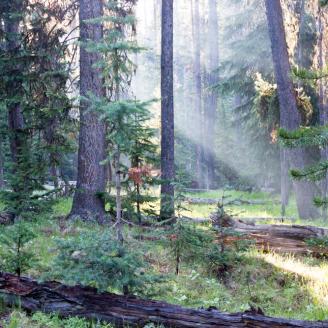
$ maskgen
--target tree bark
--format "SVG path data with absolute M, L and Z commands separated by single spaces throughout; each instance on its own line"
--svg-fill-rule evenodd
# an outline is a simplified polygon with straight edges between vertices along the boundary
M 280 126 L 289 131 L 299 128 L 301 121 L 297 106 L 296 98 L 293 84 L 291 78 L 291 70 L 288 53 L 281 5 L 280 0 L 265 0 L 269 32 L 271 42 L 272 54 L 275 76 L 278 88 L 278 95 L 280 107 Z M 319 217 L 319 213 L 313 202 L 315 194 L 314 184 L 304 181 L 293 181 L 299 216 L 302 218 L 315 218 Z M 286 149 L 286 156 L 291 168 L 302 169 L 305 167 L 305 149 Z
M 286 209 L 288 205 L 290 196 L 291 183 L 290 178 L 288 173 L 289 169 L 289 164 L 287 158 L 286 159 L 287 153 L 286 155 L 287 150 L 281 147 L 280 152 L 280 177 L 281 185 L 280 183 L 281 188 L 280 193 L 281 191 L 281 214 L 283 218 L 286 214 Z
M 93 66 L 100 61 L 101 57 L 98 53 L 87 51 L 84 43 L 80 50 L 80 97 L 86 97 L 81 99 L 80 108 L 80 129 L 79 140 L 78 167 L 77 188 L 74 197 L 72 210 L 70 216 L 73 217 L 79 217 L 85 220 L 96 220 L 103 223 L 105 215 L 104 203 L 99 194 L 105 191 L 106 180 L 105 177 L 105 166 L 100 164 L 105 157 L 105 124 L 101 122 L 97 113 L 90 109 L 90 104 L 87 99 L 89 92 L 101 98 L 104 94 L 103 82 L 100 70 Z M 102 0 L 80 0 L 80 40 L 85 43 L 89 41 L 98 42 L 102 41 L 102 27 L 101 23 L 94 24 L 86 21 L 88 20 L 102 17 L 103 13 L 103 4 Z
M 4 144 L 3 140 L 0 140 L 0 190 L 4 189 L 5 185 L 4 174 L 4 166 L 5 162 L 3 148 L 3 144 Z M 1 136 L 0 136 L 1 139 L 3 137 Z
M 324 28 L 323 23 L 323 14 L 322 9 L 320 3 L 318 3 L 317 21 L 318 45 L 318 71 L 323 71 L 325 58 L 324 54 L 324 37 L 323 32 Z M 326 92 L 326 85 L 322 79 L 318 80 L 319 88 L 319 99 L 320 121 L 320 125 L 326 125 L 328 122 L 328 102 Z M 327 199 L 328 185 L 328 176 L 327 173 L 325 178 L 322 182 L 322 197 Z M 324 147 L 321 151 L 321 158 L 324 162 L 328 160 L 328 148 Z M 327 219 L 327 205 L 324 205 L 323 210 L 323 217 Z
M 208 104 L 208 108 L 204 109 L 205 119 L 205 142 L 206 174 L 207 188 L 212 190 L 215 186 L 215 148 L 217 116 L 218 99 L 217 92 L 212 88 L 219 83 L 218 74 L 217 70 L 219 65 L 219 28 L 217 8 L 217 0 L 208 0 L 209 14 L 208 35 L 209 53 L 208 76 L 207 82 Z
M 116 224 L 117 238 L 120 243 L 123 244 L 123 231 L 122 212 L 122 203 L 121 188 L 122 190 L 121 182 L 121 178 L 120 163 L 121 155 L 119 147 L 117 148 L 115 155 L 115 173 L 116 193 Z
M 13 78 L 6 86 L 6 91 L 9 100 L 7 105 L 8 111 L 8 124 L 10 147 L 12 164 L 11 173 L 14 175 L 19 169 L 19 164 L 22 153 L 26 139 L 24 135 L 24 119 L 20 102 L 16 100 L 22 93 L 21 69 L 19 63 L 13 65 L 11 73 Z M 23 2 L 20 0 L 6 6 L 7 12 L 4 13 L 4 30 L 6 34 L 6 49 L 11 56 L 15 57 L 16 54 L 20 47 L 19 32 L 20 34 L 19 27 L 21 18 L 15 13 L 22 11 Z M 20 188 L 24 189 L 24 186 L 19 186 L 15 184 L 11 186 L 14 191 L 18 192 Z
M 195 139 L 196 161 L 196 176 L 199 189 L 204 187 L 203 170 L 203 150 L 204 142 L 203 129 L 204 131 L 203 120 L 204 118 L 202 114 L 202 87 L 201 64 L 200 39 L 200 12 L 199 0 L 193 0 L 193 21 L 192 25 L 193 31 L 193 41 L 194 61 L 193 65 L 194 77 L 194 109 Z
M 214 309 L 202 310 L 189 309 L 159 301 L 146 300 L 130 296 L 124 296 L 107 293 L 98 293 L 96 289 L 78 286 L 70 287 L 55 282 L 39 283 L 27 278 L 19 278 L 11 274 L 1 273 L 0 278 L 0 294 L 5 305 L 17 306 L 31 313 L 39 311 L 52 314 L 56 313 L 62 317 L 69 317 L 74 316 L 111 323 L 118 327 L 143 327 L 149 323 L 160 324 L 172 328 L 190 328 L 194 327 L 211 328 L 223 327 L 238 328 L 293 328 L 328 328 L 328 321 L 323 321 L 312 322 L 287 319 L 273 318 L 262 315 L 260 310 L 255 309 L 241 313 L 232 314 L 222 313 Z
M 174 187 L 173 183 L 175 178 L 174 155 L 174 108 L 173 85 L 173 0 L 162 0 L 162 29 L 161 52 L 161 128 L 161 177 L 162 181 L 161 190 L 161 219 L 167 219 L 174 216 Z
M 14 101 L 10 101 L 8 105 L 8 125 L 10 141 L 10 147 L 12 162 L 16 165 L 18 161 L 19 153 L 22 147 L 22 138 L 21 134 L 24 127 L 24 120 L 20 102 Z M 19 28 L 20 20 L 15 13 L 19 12 L 23 2 L 19 1 L 14 4 L 8 4 L 7 8 L 8 12 L 4 16 L 4 30 L 7 36 L 6 45 L 8 53 L 14 55 L 20 47 L 19 38 Z M 6 86 L 9 97 L 10 98 L 18 97 L 16 96 L 21 93 L 22 81 L 20 81 L 20 68 L 18 64 L 12 67 L 12 74 L 15 78 Z

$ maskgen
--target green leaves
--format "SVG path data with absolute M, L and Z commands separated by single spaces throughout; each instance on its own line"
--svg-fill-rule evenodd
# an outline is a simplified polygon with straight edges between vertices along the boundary
M 320 6 L 324 7 L 325 6 L 328 4 L 328 0 L 320 0 Z
M 297 147 L 316 146 L 324 147 L 328 145 L 328 126 L 316 126 L 312 127 L 301 127 L 300 129 L 293 131 L 288 131 L 284 129 L 279 129 L 279 136 L 282 142 L 285 146 L 293 148 Z

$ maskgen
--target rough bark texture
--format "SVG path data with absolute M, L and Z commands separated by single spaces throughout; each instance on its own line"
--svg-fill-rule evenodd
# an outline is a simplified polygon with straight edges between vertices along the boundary
M 205 132 L 205 149 L 206 171 L 206 186 L 209 190 L 215 187 L 215 155 L 216 125 L 218 101 L 217 92 L 212 88 L 219 83 L 217 68 L 218 70 L 219 63 L 219 31 L 217 7 L 217 0 L 208 0 L 209 14 L 208 34 L 209 54 L 207 89 L 208 97 L 208 108 L 204 109 L 206 121 Z
M 225 314 L 215 310 L 198 310 L 185 308 L 158 301 L 144 300 L 134 297 L 123 296 L 107 293 L 97 293 L 96 289 L 79 287 L 70 287 L 54 282 L 40 284 L 32 280 L 3 273 L 0 277 L 0 293 L 6 305 L 19 305 L 23 309 L 29 312 L 42 311 L 48 313 L 58 313 L 61 317 L 77 316 L 112 323 L 119 327 L 143 327 L 148 323 L 162 324 L 166 327 L 175 328 L 192 328 L 196 327 L 209 328 L 225 327 L 234 328 L 250 327 L 259 328 L 280 328 L 284 327 L 323 328 L 328 327 L 328 321 L 312 322 L 273 318 L 258 314 L 255 310 L 243 313 L 231 314 Z
M 293 84 L 291 78 L 291 71 L 284 27 L 282 10 L 280 0 L 266 0 L 265 2 L 270 36 L 275 75 L 278 87 L 278 95 L 280 107 L 280 126 L 289 131 L 297 129 L 300 125 L 301 121 L 297 106 L 296 98 Z M 300 182 L 293 182 L 297 203 L 298 210 L 300 218 L 313 218 L 319 216 L 318 210 L 313 203 L 313 199 L 315 195 L 314 184 L 302 181 Z M 301 169 L 305 167 L 305 153 L 303 149 L 286 150 L 286 156 L 292 168 Z
M 90 110 L 88 101 L 82 99 L 80 106 L 80 128 L 79 143 L 78 166 L 77 189 L 74 198 L 71 217 L 77 216 L 85 220 L 94 220 L 103 221 L 105 213 L 104 204 L 97 193 L 105 191 L 105 186 L 106 182 L 104 165 L 101 165 L 101 161 L 105 159 L 105 125 L 99 119 L 98 114 Z M 90 92 L 99 97 L 103 96 L 104 89 L 100 71 L 94 67 L 95 63 L 99 62 L 101 56 L 97 53 L 87 51 L 83 45 L 80 50 L 80 96 L 87 97 Z M 80 37 L 82 42 L 86 42 L 91 39 L 94 42 L 100 42 L 102 38 L 102 28 L 101 24 L 91 24 L 85 21 L 92 19 L 101 17 L 103 15 L 102 0 L 80 0 Z
M 161 217 L 165 219 L 174 216 L 174 188 L 173 181 L 175 177 L 174 158 L 174 113 L 173 90 L 173 0 L 162 0 L 162 39 L 161 43 L 162 47 L 161 54 L 161 94 L 162 98 L 161 103 L 161 177 L 163 181 L 161 188 Z

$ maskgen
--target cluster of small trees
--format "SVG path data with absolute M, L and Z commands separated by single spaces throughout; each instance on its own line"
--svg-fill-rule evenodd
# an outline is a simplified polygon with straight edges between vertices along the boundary
M 60 187 L 59 179 L 67 181 L 63 168 L 68 157 L 73 159 L 75 133 L 77 122 L 79 135 L 77 167 L 77 184 L 70 216 L 104 223 L 108 214 L 105 210 L 106 198 L 105 193 L 112 167 L 115 172 L 116 202 L 115 211 L 119 227 L 122 214 L 122 203 L 121 188 L 126 176 L 135 177 L 135 172 L 139 172 L 143 180 L 151 180 L 151 165 L 157 162 L 157 147 L 153 141 L 156 131 L 149 127 L 151 101 L 143 102 L 134 99 L 130 87 L 135 68 L 131 57 L 142 50 L 135 41 L 136 21 L 133 13 L 136 1 L 132 0 L 86 1 L 59 2 L 29 1 L 20 0 L 12 3 L 1 1 L 1 45 L 0 49 L 2 138 L 1 143 L 1 183 L 7 185 L 2 194 L 12 218 L 16 219 L 35 214 L 48 206 L 47 202 L 53 199 L 52 195 Z M 166 219 L 174 214 L 173 198 L 174 164 L 173 68 L 173 1 L 163 1 L 162 68 L 162 196 L 161 216 Z M 131 181 L 135 188 L 135 201 L 140 219 L 141 190 L 142 182 L 140 178 Z M 47 191 L 44 186 L 50 180 L 54 181 L 55 191 Z M 79 103 L 79 120 L 76 119 L 75 105 Z M 130 160 L 130 169 L 124 165 L 123 157 Z M 75 83 L 79 72 L 79 86 Z M 79 23 L 76 27 L 76 19 L 79 13 Z M 77 54 L 79 54 L 79 65 L 77 65 Z M 77 92 L 79 87 L 79 97 L 74 96 Z M 79 45 L 75 42 L 79 37 Z

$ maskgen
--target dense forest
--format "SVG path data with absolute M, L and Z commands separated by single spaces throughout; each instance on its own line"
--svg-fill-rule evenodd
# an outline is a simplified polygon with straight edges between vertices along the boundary
M 216 327 L 328 327 L 328 0 L 0 0 L 0 328 L 17 328 Z

